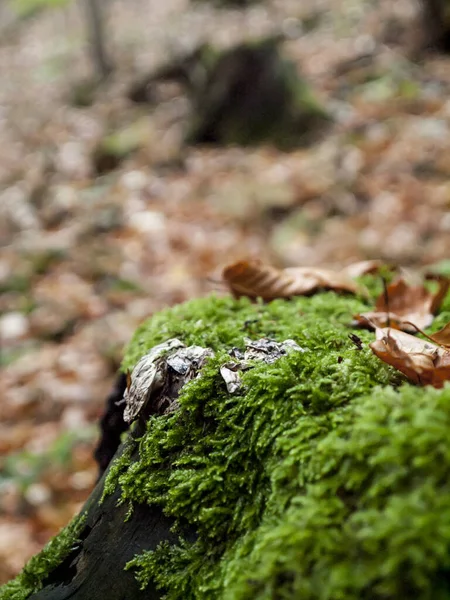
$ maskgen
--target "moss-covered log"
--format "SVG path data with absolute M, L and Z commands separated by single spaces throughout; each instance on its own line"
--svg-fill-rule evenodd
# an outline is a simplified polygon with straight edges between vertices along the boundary
M 365 343 L 374 337 L 370 332 L 357 332 L 364 345 L 351 343 L 348 326 L 353 314 L 368 307 L 364 300 L 328 292 L 305 298 L 262 304 L 228 298 L 197 300 L 156 315 L 138 329 L 124 359 L 124 368 L 131 368 L 151 347 L 172 337 L 213 349 L 216 355 L 204 366 L 201 376 L 180 389 L 178 409 L 138 420 L 84 509 L 85 519 L 52 541 L 51 546 L 35 557 L 20 576 L 1 590 L 0 599 L 107 598 L 113 600 L 145 598 L 236 600 L 263 599 L 450 599 L 450 386 L 441 390 L 414 387 L 371 354 Z M 291 338 L 305 351 L 291 352 L 270 365 L 257 363 L 242 375 L 244 386 L 230 395 L 219 372 L 220 365 L 230 361 L 229 348 L 244 349 L 244 336 L 256 340 L 264 335 L 279 341 Z M 434 324 L 437 329 L 450 319 L 450 296 Z

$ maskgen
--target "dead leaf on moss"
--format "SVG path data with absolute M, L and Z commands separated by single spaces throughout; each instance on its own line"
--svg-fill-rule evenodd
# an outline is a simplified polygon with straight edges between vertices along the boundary
M 249 369 L 253 367 L 252 361 L 261 361 L 267 364 L 272 364 L 284 356 L 293 351 L 302 352 L 306 352 L 308 349 L 300 347 L 293 339 L 287 339 L 280 343 L 267 338 L 263 338 L 253 341 L 248 338 L 244 338 L 246 348 L 244 352 L 234 347 L 229 353 L 233 358 L 239 359 L 237 362 L 229 361 L 220 367 L 220 374 L 225 382 L 228 393 L 234 393 L 240 389 L 242 384 L 241 379 L 241 372 Z
M 240 371 L 242 368 L 240 363 L 227 362 L 220 367 L 220 373 L 226 385 L 227 390 L 231 395 L 240 389 L 242 384 L 240 375 Z
M 378 259 L 374 259 L 372 260 L 368 260 L 356 262 L 349 265 L 344 268 L 342 272 L 348 275 L 353 279 L 359 277 L 369 274 L 373 274 L 378 272 L 382 267 L 389 266 L 382 261 Z
M 431 335 L 429 337 L 438 344 L 445 347 L 450 347 L 450 322 L 442 328 L 442 329 Z
M 326 269 L 302 267 L 279 269 L 265 264 L 258 260 L 248 261 L 243 260 L 225 267 L 223 271 L 223 277 L 233 294 L 238 297 L 245 296 L 252 298 L 258 297 L 268 300 L 311 294 L 321 289 L 350 292 L 355 294 L 365 292 L 345 271 L 338 272 Z
M 446 278 L 438 278 L 438 289 L 434 293 L 422 286 L 410 286 L 401 278 L 387 286 L 386 291 L 381 294 L 376 302 L 375 310 L 355 315 L 354 318 L 359 326 L 371 329 L 378 327 L 382 328 L 388 325 L 392 328 L 397 329 L 411 333 L 415 333 L 419 329 L 423 329 L 431 325 L 435 315 L 447 293 L 450 285 L 450 280 Z
M 431 385 L 437 388 L 442 388 L 445 381 L 450 380 L 450 349 L 434 344 L 429 341 L 420 339 L 402 331 L 388 327 L 389 328 L 376 328 L 376 340 L 369 345 L 374 354 L 383 361 L 400 371 L 416 384 L 425 385 Z
M 131 423 L 138 415 L 148 401 L 153 391 L 160 388 L 164 382 L 166 361 L 164 357 L 165 353 L 181 348 L 186 347 L 178 339 L 174 338 L 152 348 L 150 352 L 141 358 L 135 367 L 131 375 L 131 380 L 127 378 L 127 387 L 123 399 L 125 403 L 124 419 L 127 423 Z M 130 380 L 130 386 L 128 386 Z
M 122 401 L 126 403 L 123 417 L 126 422 L 130 423 L 135 420 L 151 399 L 154 392 L 158 392 L 166 381 L 168 367 L 183 379 L 184 384 L 196 377 L 207 358 L 214 356 L 213 350 L 194 345 L 187 347 L 177 338 L 173 338 L 153 347 L 150 352 L 142 357 L 135 367 L 131 375 L 130 385 L 128 386 L 129 379 L 127 375 L 127 387 Z M 165 408 L 166 412 L 174 409 L 174 405 Z

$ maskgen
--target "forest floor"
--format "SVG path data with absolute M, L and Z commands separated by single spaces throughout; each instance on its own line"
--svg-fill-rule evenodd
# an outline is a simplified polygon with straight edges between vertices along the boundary
M 322 1 L 268 0 L 241 10 L 220 10 L 198 0 L 115 0 L 108 5 L 108 42 L 117 70 L 89 107 L 76 107 L 70 102 L 77 84 L 90 74 L 82 15 L 78 3 L 40 13 L 0 31 L 0 233 L 2 244 L 0 263 L 0 342 L 1 346 L 0 463 L 0 583 L 10 578 L 80 507 L 96 483 L 97 469 L 91 454 L 98 438 L 97 423 L 125 346 L 137 325 L 157 310 L 196 296 L 225 291 L 220 282 L 221 267 L 237 258 L 258 257 L 283 266 L 337 266 L 368 258 L 381 258 L 410 268 L 450 258 L 450 58 L 431 54 L 413 62 L 409 35 L 416 17 L 414 0 L 374 3 L 364 0 L 326 0 Z M 296 63 L 336 121 L 328 135 L 309 148 L 286 153 L 270 148 L 184 148 L 183 131 L 189 109 L 186 98 L 168 87 L 156 107 L 132 105 L 125 94 L 130 84 L 173 56 L 188 52 L 205 40 L 221 47 L 276 32 L 303 31 L 282 45 L 284 53 Z M 107 134 L 119 131 L 138 133 L 136 150 L 106 174 L 96 174 L 94 151 Z

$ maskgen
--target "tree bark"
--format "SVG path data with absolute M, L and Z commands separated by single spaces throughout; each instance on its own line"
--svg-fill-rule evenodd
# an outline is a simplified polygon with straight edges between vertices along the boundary
M 134 505 L 130 518 L 126 519 L 128 504 L 117 505 L 121 492 L 119 487 L 113 494 L 106 497 L 103 503 L 99 503 L 104 488 L 105 474 L 92 493 L 82 511 L 86 518 L 86 523 L 80 537 L 80 543 L 72 552 L 50 575 L 44 583 L 44 588 L 31 596 L 29 600 L 65 600 L 71 598 L 78 600 L 136 600 L 141 598 L 152 599 L 160 599 L 160 592 L 150 584 L 144 591 L 140 590 L 134 576 L 133 572 L 124 570 L 125 564 L 142 551 L 155 549 L 161 541 L 166 540 L 173 543 L 178 539 L 170 530 L 173 523 L 159 508 L 142 504 Z M 138 447 L 133 458 L 137 457 Z
M 154 550 L 163 541 L 175 542 L 179 539 L 171 530 L 173 519 L 166 517 L 160 508 L 143 504 L 133 504 L 132 514 L 127 518 L 129 507 L 127 503 L 117 505 L 121 495 L 120 485 L 100 503 L 110 465 L 99 481 L 80 513 L 87 518 L 78 545 L 51 573 L 44 582 L 43 589 L 31 596 L 29 600 L 67 600 L 71 598 L 78 600 L 119 600 L 158 599 L 162 594 L 151 584 L 141 591 L 133 573 L 124 569 L 128 561 L 145 550 Z M 182 369 L 190 362 L 183 362 L 180 372 L 168 367 L 164 367 L 165 379 L 164 384 L 150 399 L 140 415 L 135 428 L 129 435 L 140 438 L 145 432 L 149 414 L 161 414 L 173 410 L 181 388 L 190 377 L 195 375 L 202 363 L 196 364 L 192 371 Z M 123 394 L 124 380 L 120 375 L 107 401 L 106 421 L 117 400 Z M 130 459 L 131 463 L 139 460 L 139 444 L 136 444 Z M 186 539 L 195 539 L 195 531 L 186 531 L 182 533 Z M 122 443 L 114 457 L 118 457 L 125 451 Z M 105 447 L 111 451 L 111 444 Z M 100 443 L 99 448 L 106 448 Z M 121 407 L 120 416 L 124 413 Z
M 449 0 L 422 0 L 422 17 L 424 33 L 424 47 L 433 49 L 444 52 L 450 52 L 450 4 Z
M 92 58 L 97 73 L 100 78 L 106 78 L 112 70 L 112 63 L 109 58 L 106 49 L 104 25 L 104 14 L 102 8 L 102 0 L 84 0 L 87 19 L 88 35 Z

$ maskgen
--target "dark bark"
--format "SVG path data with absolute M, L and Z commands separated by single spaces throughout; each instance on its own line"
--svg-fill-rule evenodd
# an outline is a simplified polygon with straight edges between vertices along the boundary
M 160 68 L 155 74 L 140 81 L 129 90 L 129 96 L 134 102 L 157 103 L 157 83 L 174 80 L 184 88 L 192 104 L 191 120 L 186 137 L 187 144 L 251 145 L 269 142 L 283 149 L 291 149 L 316 141 L 331 122 L 331 118 L 319 104 L 313 102 L 309 86 L 297 72 L 295 65 L 284 57 L 279 46 L 286 36 L 279 34 L 254 43 L 242 44 L 223 52 L 203 44 L 192 53 Z
M 82 512 L 86 515 L 86 524 L 80 536 L 81 542 L 72 552 L 51 574 L 44 583 L 43 589 L 31 596 L 29 600 L 65 600 L 71 598 L 78 600 L 136 600 L 141 598 L 152 599 L 160 598 L 160 593 L 151 585 L 141 592 L 132 572 L 124 570 L 126 563 L 143 550 L 155 549 L 162 540 L 176 541 L 176 536 L 170 531 L 172 520 L 164 516 L 159 508 L 136 504 L 131 517 L 126 521 L 126 516 L 129 506 L 125 504 L 117 506 L 121 492 L 119 488 L 99 505 L 104 485 L 104 476 L 99 482 L 87 502 Z
M 176 542 L 179 538 L 171 530 L 173 520 L 165 516 L 160 508 L 143 504 L 133 504 L 131 515 L 127 518 L 130 507 L 128 503 L 117 505 L 121 495 L 120 485 L 100 503 L 107 474 L 106 470 L 81 512 L 87 519 L 79 537 L 81 541 L 73 550 L 50 574 L 43 583 L 43 589 L 31 596 L 31 600 L 65 600 L 72 598 L 79 600 L 136 600 L 141 598 L 152 599 L 160 598 L 160 592 L 151 584 L 141 591 L 132 571 L 124 570 L 126 565 L 135 555 L 147 550 L 154 550 L 163 541 Z M 187 361 L 178 368 L 166 365 L 164 371 L 165 379 L 161 388 L 148 399 L 131 434 L 135 438 L 140 438 L 144 434 L 149 415 L 162 414 L 176 410 L 179 391 L 184 384 L 198 372 L 202 362 L 196 364 L 194 359 L 191 366 Z M 123 413 L 123 406 L 117 407 L 115 400 L 122 398 L 126 380 L 126 376 L 119 376 L 116 385 L 108 399 L 108 408 L 102 421 L 104 430 L 111 426 L 108 414 L 112 415 L 113 422 L 117 415 L 117 408 Z M 96 454 L 104 458 L 113 448 L 112 441 L 118 430 L 114 424 L 111 430 L 114 436 L 100 442 Z M 139 459 L 139 444 L 136 443 L 130 458 L 131 463 Z M 192 531 L 183 531 L 183 538 L 193 539 L 196 533 Z M 117 458 L 125 450 L 122 444 L 116 454 Z
M 424 35 L 424 47 L 444 52 L 450 52 L 450 4 L 449 0 L 422 0 L 422 16 Z
M 116 378 L 114 385 L 107 399 L 105 412 L 100 420 L 101 438 L 95 450 L 94 456 L 99 466 L 99 477 L 101 477 L 105 471 L 120 445 L 121 438 L 121 434 L 128 429 L 128 424 L 123 420 L 124 404 L 120 404 L 123 398 L 126 387 L 126 373 L 119 373 Z

